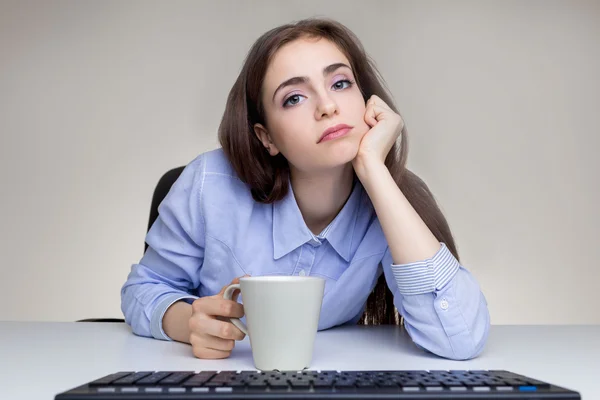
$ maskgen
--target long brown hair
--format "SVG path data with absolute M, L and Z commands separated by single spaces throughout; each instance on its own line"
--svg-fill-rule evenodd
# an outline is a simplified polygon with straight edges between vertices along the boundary
M 241 71 L 228 96 L 226 107 L 219 128 L 219 140 L 224 152 L 240 179 L 250 186 L 253 198 L 258 202 L 271 203 L 282 199 L 288 194 L 289 168 L 287 160 L 280 154 L 274 157 L 265 152 L 261 142 L 254 133 L 253 126 L 257 123 L 265 124 L 264 110 L 260 100 L 264 78 L 270 61 L 279 48 L 299 38 L 324 38 L 335 44 L 348 58 L 365 102 L 373 95 L 377 95 L 397 113 L 397 109 L 375 64 L 366 53 L 359 39 L 346 27 L 337 21 L 321 18 L 310 18 L 277 27 L 265 33 L 253 44 L 246 57 Z M 406 168 L 408 138 L 405 127 L 401 133 L 401 144 L 393 146 L 385 161 L 386 166 L 402 192 L 438 240 L 445 243 L 454 256 L 458 258 L 456 247 L 448 224 L 426 184 L 417 176 Z M 367 301 L 365 312 L 358 323 L 371 325 L 382 324 L 397 324 L 401 322 L 393 303 L 393 297 L 382 274 Z

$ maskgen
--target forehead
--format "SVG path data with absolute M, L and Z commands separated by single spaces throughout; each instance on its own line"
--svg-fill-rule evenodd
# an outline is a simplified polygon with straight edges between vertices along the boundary
M 301 76 L 306 76 L 316 79 L 322 76 L 322 71 L 324 67 L 337 62 L 342 62 L 350 66 L 350 61 L 346 57 L 335 44 L 328 40 L 323 38 L 301 38 L 287 44 L 282 47 L 276 52 L 267 69 L 265 77 L 265 84 L 267 92 L 272 91 L 283 81 L 292 77 Z

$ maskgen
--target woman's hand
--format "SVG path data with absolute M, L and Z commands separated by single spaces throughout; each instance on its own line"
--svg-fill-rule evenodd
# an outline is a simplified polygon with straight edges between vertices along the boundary
M 382 99 L 373 94 L 367 102 L 364 118 L 365 122 L 371 127 L 362 138 L 357 155 L 352 162 L 355 170 L 359 176 L 364 168 L 366 163 L 373 162 L 379 162 L 384 163 L 386 157 L 399 136 L 404 126 L 404 122 L 401 116 L 392 110 Z
M 223 297 L 225 290 L 229 285 L 225 285 L 217 295 L 202 297 L 195 300 L 192 304 L 192 315 L 189 320 L 190 338 L 194 356 L 203 359 L 220 359 L 229 357 L 235 345 L 235 340 L 244 340 L 245 334 L 230 322 L 226 319 L 230 317 L 237 318 L 241 318 L 244 314 L 243 305 L 236 302 L 239 292 L 235 293 L 232 300 L 225 300 Z M 230 284 L 239 283 L 239 278 L 235 278 Z

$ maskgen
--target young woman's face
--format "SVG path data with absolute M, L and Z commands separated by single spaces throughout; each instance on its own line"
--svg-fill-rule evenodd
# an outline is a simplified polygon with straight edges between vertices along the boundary
M 289 43 L 278 50 L 267 70 L 261 95 L 266 125 L 255 124 L 254 131 L 272 156 L 281 152 L 293 167 L 304 172 L 318 172 L 348 163 L 356 156 L 362 136 L 368 131 L 369 127 L 364 120 L 365 102 L 359 89 L 347 58 L 333 43 L 325 39 L 311 39 L 305 38 Z M 324 130 L 341 124 L 349 125 L 350 129 L 330 136 L 323 138 Z

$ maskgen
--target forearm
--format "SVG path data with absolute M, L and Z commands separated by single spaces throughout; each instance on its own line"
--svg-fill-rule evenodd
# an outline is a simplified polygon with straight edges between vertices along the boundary
M 396 183 L 383 162 L 375 159 L 371 160 L 363 160 L 357 164 L 356 173 L 372 202 L 388 244 L 394 264 L 405 264 L 430 258 L 440 249 L 440 244 L 398 187 Z
M 190 339 L 189 320 L 192 314 L 192 306 L 184 301 L 177 301 L 168 308 L 164 315 L 162 322 L 164 332 L 173 340 L 185 343 L 190 343 Z

